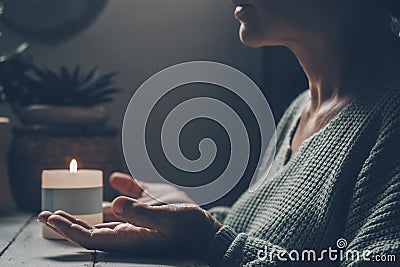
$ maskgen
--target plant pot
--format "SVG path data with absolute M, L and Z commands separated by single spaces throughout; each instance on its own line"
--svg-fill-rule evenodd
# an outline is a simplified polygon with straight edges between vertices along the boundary
M 9 118 L 0 117 L 0 211 L 6 210 L 13 206 L 13 203 L 10 190 L 9 183 L 7 168 L 7 157 L 9 129 Z
M 120 146 L 116 137 L 118 130 L 106 126 L 107 116 L 103 107 L 84 107 L 37 105 L 31 105 L 26 107 L 16 106 L 15 110 L 22 123 L 22 127 L 14 127 L 13 132 L 14 137 L 10 147 L 9 162 L 10 182 L 15 201 L 21 210 L 39 211 L 41 198 L 41 173 L 43 169 L 66 169 L 71 159 L 76 158 L 79 164 L 79 168 L 96 169 L 104 170 L 104 196 L 106 200 L 110 200 L 117 194 L 108 185 L 108 177 L 113 171 L 122 170 L 122 161 L 120 157 Z
M 106 124 L 107 120 L 105 109 L 101 106 L 89 107 L 61 106 L 43 105 L 31 105 L 27 106 L 16 106 L 15 109 L 18 116 L 24 125 L 47 125 L 65 127 L 85 127 L 103 126 Z
M 42 125 L 26 125 L 21 127 L 17 127 L 13 129 L 14 138 L 10 146 L 9 164 L 10 178 L 10 182 L 15 201 L 20 209 L 36 212 L 40 210 L 41 205 L 41 173 L 43 169 L 67 169 L 72 158 L 76 158 L 78 161 L 79 168 L 90 169 L 98 169 L 103 170 L 104 176 L 104 199 L 111 200 L 118 194 L 111 189 L 108 183 L 108 178 L 111 173 L 122 169 L 122 163 L 119 150 L 120 146 L 116 138 L 117 130 L 112 128 L 106 127 L 78 128 L 53 127 Z

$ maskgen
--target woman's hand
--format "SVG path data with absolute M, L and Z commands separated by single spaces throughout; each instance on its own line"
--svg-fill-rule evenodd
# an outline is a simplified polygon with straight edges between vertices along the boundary
M 109 177 L 109 182 L 111 186 L 122 194 L 136 199 L 138 202 L 154 206 L 175 203 L 173 204 L 183 203 L 196 204 L 188 197 L 185 192 L 179 190 L 171 185 L 159 183 L 147 183 L 136 180 L 129 175 L 123 173 L 115 172 Z M 111 212 L 111 202 L 103 202 L 103 208 L 104 222 L 120 220 Z
M 39 221 L 45 224 L 75 243 L 88 249 L 144 255 L 149 254 L 175 254 L 199 258 L 204 254 L 209 242 L 222 225 L 206 211 L 193 204 L 181 204 L 154 206 L 141 203 L 131 198 L 125 197 L 117 197 L 112 204 L 112 211 L 122 222 L 113 222 L 100 224 L 92 226 L 85 222 L 74 217 L 63 211 L 53 213 L 46 211 L 40 213 L 38 217 Z

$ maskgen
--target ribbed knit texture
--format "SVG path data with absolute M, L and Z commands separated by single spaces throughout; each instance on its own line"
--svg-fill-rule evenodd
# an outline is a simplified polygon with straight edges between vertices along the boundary
M 270 172 L 260 188 L 252 193 L 246 192 L 230 209 L 215 208 L 209 211 L 224 225 L 214 237 L 209 246 L 205 259 L 212 266 L 311 266 L 310 262 L 279 261 L 275 252 L 272 258 L 260 258 L 260 251 L 273 251 L 279 248 L 285 251 L 311 249 L 318 251 L 330 248 L 337 249 L 337 239 L 344 238 L 348 243 L 343 251 L 357 250 L 361 252 L 371 250 L 370 258 L 380 255 L 395 254 L 397 262 L 393 266 L 400 266 L 400 83 L 392 80 L 373 86 L 343 109 L 328 125 L 305 141 L 290 160 L 290 144 L 303 110 L 310 100 L 309 91 L 302 93 L 286 111 L 277 128 L 277 145 L 275 159 Z M 364 266 L 365 260 L 351 259 L 333 262 L 327 260 L 317 266 Z M 373 261 L 367 266 L 387 266 Z M 265 166 L 260 166 L 259 175 L 263 174 Z M 266 157 L 271 156 L 267 150 Z

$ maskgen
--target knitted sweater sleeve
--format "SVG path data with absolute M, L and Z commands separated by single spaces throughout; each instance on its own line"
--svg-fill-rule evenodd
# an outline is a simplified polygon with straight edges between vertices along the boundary
M 368 262 L 373 266 L 380 265 L 384 262 L 387 264 L 391 263 L 395 266 L 399 266 L 400 262 L 400 148 L 400 119 L 396 111 L 382 122 L 383 125 L 377 140 L 362 168 L 355 185 L 347 220 L 344 236 L 349 242 L 346 247 L 347 251 L 356 251 L 366 253 L 366 257 L 362 257 L 358 259 L 348 259 L 343 261 L 342 266 L 350 267 L 363 266 Z
M 223 223 L 230 209 L 229 207 L 221 206 L 216 206 L 218 207 L 214 207 L 208 210 L 209 213 L 220 222 Z
M 343 234 L 346 243 L 343 249 L 344 255 L 350 255 L 335 263 L 336 266 L 349 267 L 376 266 L 378 261 L 387 261 L 383 266 L 398 266 L 400 259 L 400 140 L 400 119 L 394 118 L 380 132 L 378 138 L 362 168 L 356 180 Z M 223 226 L 216 234 L 211 242 L 204 258 L 210 266 L 303 266 L 298 262 L 290 262 L 287 249 L 274 245 L 266 239 L 260 239 L 244 233 L 238 233 L 229 226 Z M 352 256 L 354 252 L 361 256 Z

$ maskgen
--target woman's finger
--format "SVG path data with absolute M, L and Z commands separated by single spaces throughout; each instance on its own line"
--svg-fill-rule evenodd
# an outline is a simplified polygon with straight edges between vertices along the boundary
M 118 172 L 114 172 L 114 173 L 110 175 L 109 182 L 111 186 L 112 187 L 123 194 L 130 196 L 130 197 L 137 198 L 141 196 L 143 191 L 142 187 L 139 183 L 138 181 L 137 181 L 129 175 L 122 173 Z
M 113 203 L 109 202 L 106 201 L 102 203 L 103 215 L 103 221 L 106 222 L 111 222 L 120 221 L 120 219 L 113 214 L 111 206 L 112 204 Z
M 64 211 L 60 210 L 59 210 L 55 212 L 54 211 L 54 215 L 58 215 L 62 216 L 66 218 L 74 224 L 78 224 L 87 229 L 91 229 L 93 228 L 90 224 L 83 220 L 75 217 L 68 213 Z
M 123 224 L 123 222 L 106 222 L 108 223 L 104 223 L 93 225 L 93 227 L 99 229 L 104 228 L 108 228 L 113 229 L 117 226 L 121 224 Z
M 49 218 L 52 214 L 53 216 L 53 213 L 49 211 L 41 211 L 43 212 L 39 213 L 37 218 L 40 222 L 45 224 L 47 222 L 48 216 Z
M 51 215 L 46 222 L 50 225 L 63 235 L 74 242 L 88 249 L 96 249 L 96 246 L 94 246 L 91 236 L 91 230 L 88 229 L 78 224 L 73 223 L 66 218 L 62 216 L 58 215 Z
M 136 244 L 131 242 L 135 240 L 136 232 L 126 232 L 119 234 L 115 230 L 108 227 L 101 227 L 108 224 L 96 225 L 100 227 L 98 228 L 87 229 L 79 225 L 73 223 L 66 218 L 62 216 L 58 215 L 51 215 L 48 220 L 50 224 L 54 226 L 57 230 L 61 232 L 74 242 L 85 248 L 90 250 L 115 251 L 126 251 L 130 248 L 134 247 Z M 140 243 L 136 245 L 140 247 Z M 119 225 L 118 223 L 116 227 Z
M 124 221 L 136 226 L 143 227 L 156 230 L 165 233 L 168 227 L 168 223 L 167 222 L 169 218 L 168 216 L 174 213 L 175 208 L 171 205 L 157 206 L 152 206 L 138 202 L 134 199 L 126 197 L 117 197 L 113 202 L 113 206 L 112 206 L 114 214 Z
M 47 211 L 42 211 L 38 216 L 38 221 L 40 222 L 60 235 L 66 239 L 74 243 L 76 243 L 73 241 L 68 237 L 61 232 L 52 225 L 51 226 L 48 222 L 48 218 L 54 213 Z

